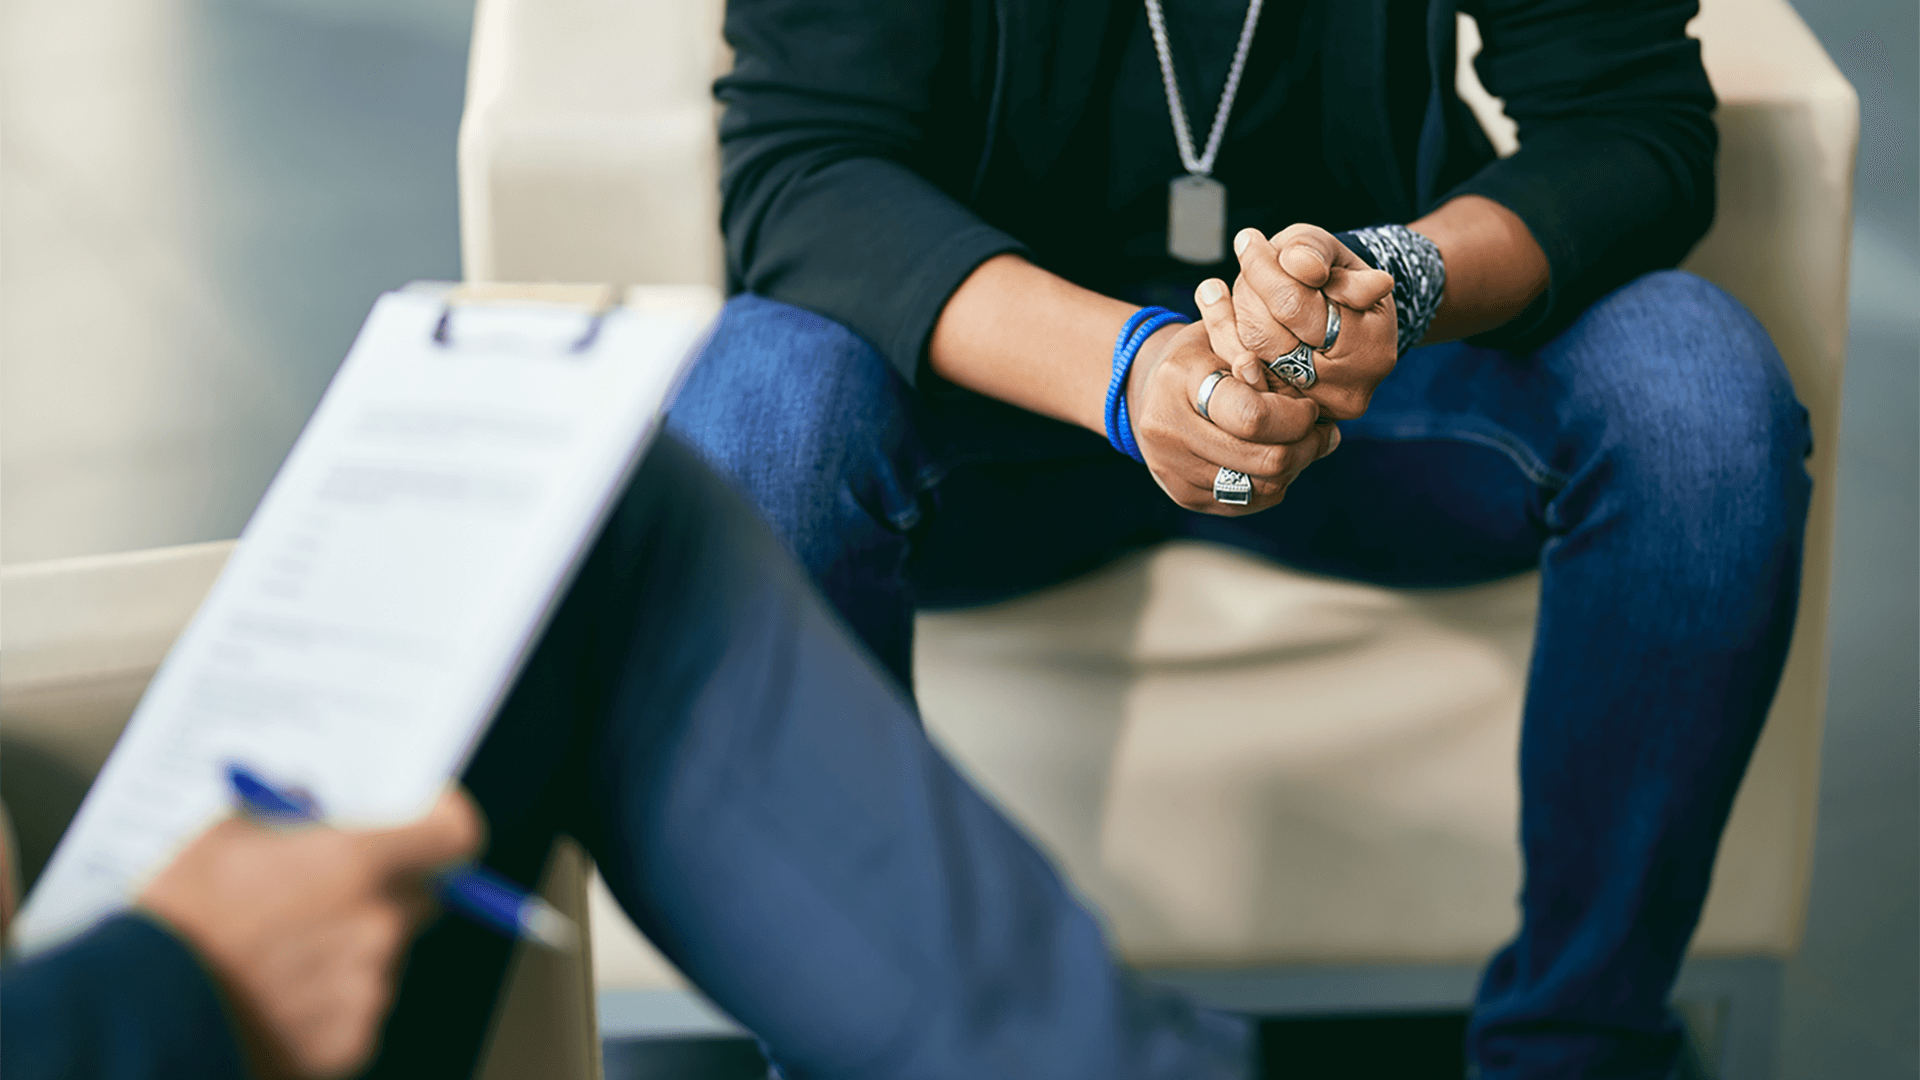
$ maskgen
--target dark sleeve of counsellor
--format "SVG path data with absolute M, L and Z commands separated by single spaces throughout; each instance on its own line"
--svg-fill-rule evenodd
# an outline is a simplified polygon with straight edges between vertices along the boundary
M 1508 207 L 1523 220 L 1547 256 L 1552 276 L 1549 291 L 1517 319 L 1483 339 L 1495 344 L 1531 345 L 1558 331 L 1604 294 L 1641 274 L 1676 265 L 1709 228 L 1715 211 L 1716 100 L 1700 60 L 1700 46 L 1684 29 L 1699 8 L 1696 0 L 1469 0 L 1462 9 L 1476 17 L 1484 43 L 1474 68 L 1517 125 L 1521 147 L 1514 155 L 1485 167 L 1448 195 L 1479 194 Z
M 216 984 L 187 945 L 148 919 L 133 914 L 114 917 L 67 945 L 0 971 L 0 1075 L 10 1080 L 236 1080 L 244 1075 L 231 1021 Z
M 935 68 L 946 57 L 949 7 L 941 3 L 855 0 L 731 0 L 725 30 L 735 52 L 735 68 L 716 88 L 727 108 L 721 123 L 723 221 L 732 286 L 772 297 L 838 320 L 875 344 L 912 382 L 920 355 L 946 301 L 975 266 L 998 253 L 1021 250 L 1019 241 L 988 225 L 928 179 L 927 158 L 941 151 L 921 124 L 932 108 Z

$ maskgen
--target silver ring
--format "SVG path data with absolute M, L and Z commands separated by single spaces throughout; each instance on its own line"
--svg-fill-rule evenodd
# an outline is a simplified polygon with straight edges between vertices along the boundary
M 1210 421 L 1209 408 L 1210 399 L 1221 380 L 1228 377 L 1231 373 L 1223 370 L 1210 373 L 1203 381 L 1199 389 L 1197 399 L 1197 410 L 1202 417 Z
M 1265 366 L 1284 381 L 1303 391 L 1310 388 L 1317 383 L 1318 379 L 1311 348 L 1304 342 L 1300 342 L 1291 352 L 1277 358 Z
M 1228 505 L 1247 505 L 1250 501 L 1252 487 L 1249 477 L 1245 474 L 1221 466 L 1213 481 L 1213 496 L 1216 502 Z
M 1339 309 L 1333 302 L 1328 300 L 1328 308 L 1327 325 L 1323 343 L 1318 350 L 1323 353 L 1330 352 L 1335 346 L 1341 331 L 1342 324 Z

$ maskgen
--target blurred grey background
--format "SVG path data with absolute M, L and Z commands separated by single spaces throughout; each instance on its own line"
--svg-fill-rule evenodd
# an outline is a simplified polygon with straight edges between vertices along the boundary
M 472 0 L 5 0 L 0 12 L 0 560 L 16 563 L 235 536 L 380 291 L 410 279 L 459 276 L 454 163 Z M 1920 474 L 1920 198 L 1916 197 L 1920 16 L 1913 0 L 1796 0 L 1796 5 L 1861 94 L 1862 134 L 1853 261 L 1851 339 L 1842 435 L 1832 672 L 1812 906 L 1803 952 L 1787 967 L 1781 1077 L 1903 1080 L 1920 1075 Z

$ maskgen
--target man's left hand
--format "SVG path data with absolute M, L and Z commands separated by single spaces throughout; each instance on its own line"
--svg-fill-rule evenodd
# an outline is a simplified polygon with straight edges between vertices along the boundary
M 1264 364 L 1290 352 L 1303 340 L 1313 347 L 1318 382 L 1304 393 L 1335 420 L 1356 419 L 1364 413 L 1378 384 L 1391 372 L 1397 359 L 1397 329 L 1390 273 L 1372 269 L 1323 228 L 1297 223 L 1269 240 L 1256 229 L 1243 230 L 1234 240 L 1242 272 L 1232 289 L 1231 302 L 1242 343 Z M 1329 301 L 1341 307 L 1341 329 L 1333 350 L 1318 351 L 1327 337 Z M 1252 383 L 1257 373 L 1235 371 Z

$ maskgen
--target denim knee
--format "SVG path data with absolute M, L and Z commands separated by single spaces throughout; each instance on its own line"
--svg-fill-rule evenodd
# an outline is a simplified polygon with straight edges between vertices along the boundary
M 1796 543 L 1803 527 L 1810 482 L 1803 465 L 1811 440 L 1806 411 L 1797 399 L 1782 360 L 1764 329 L 1737 300 L 1694 274 L 1673 270 L 1643 276 L 1600 301 L 1548 351 L 1566 354 L 1542 359 L 1563 365 L 1576 427 L 1587 444 L 1581 471 L 1621 487 L 1672 544 L 1697 553 L 1713 553 L 1722 573 L 1749 557 L 1763 558 L 1783 540 Z
M 1621 465 L 1663 486 L 1646 494 L 1685 497 L 1701 495 L 1709 487 L 1737 486 L 1748 490 L 1770 490 L 1804 477 L 1803 460 L 1811 445 L 1806 411 L 1797 400 L 1785 366 L 1766 332 L 1742 305 L 1717 287 L 1687 272 L 1672 270 L 1644 276 L 1603 299 L 1581 319 L 1579 347 L 1602 354 L 1576 366 L 1574 397 L 1587 422 L 1601 425 L 1603 440 Z
M 872 527 L 903 529 L 917 515 L 924 458 L 914 426 L 911 389 L 879 351 L 845 326 L 812 312 L 762 297 L 741 294 L 729 301 L 668 416 L 668 428 L 743 492 L 791 550 L 816 575 L 842 558 L 850 535 Z
M 725 472 L 750 474 L 764 467 L 812 469 L 894 407 L 905 387 L 878 351 L 847 328 L 818 314 L 758 296 L 740 295 L 727 302 L 708 343 L 671 410 L 670 424 L 677 434 Z

